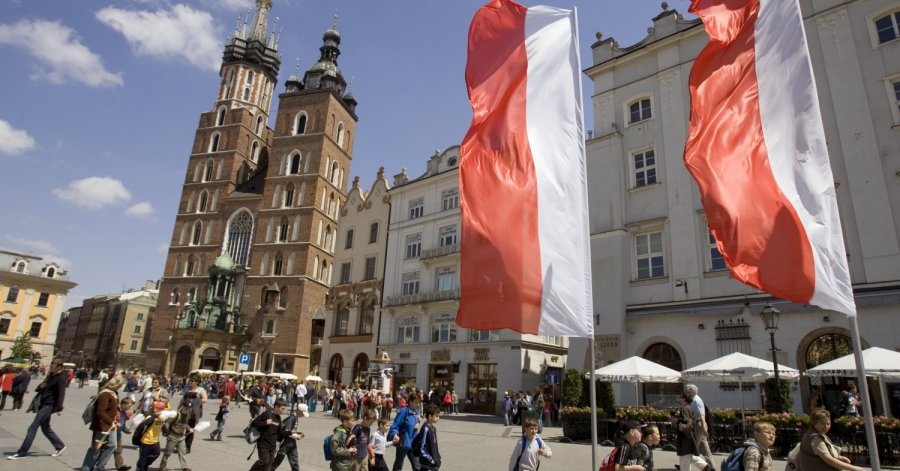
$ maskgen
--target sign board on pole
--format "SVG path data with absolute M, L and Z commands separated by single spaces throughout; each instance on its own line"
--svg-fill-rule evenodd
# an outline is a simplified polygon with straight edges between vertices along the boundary
M 239 361 L 238 368 L 239 371 L 244 371 L 248 370 L 250 361 L 250 354 L 248 353 L 241 353 L 239 357 Z
M 548 371 L 545 375 L 545 382 L 549 385 L 554 385 L 559 384 L 559 372 L 557 371 Z

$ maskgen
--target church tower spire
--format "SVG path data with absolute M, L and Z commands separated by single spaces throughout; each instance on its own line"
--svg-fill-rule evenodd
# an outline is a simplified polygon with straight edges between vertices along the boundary
M 254 114 L 261 113 L 268 116 L 275 83 L 279 72 L 281 58 L 279 54 L 276 33 L 268 33 L 268 18 L 272 5 L 272 0 L 256 0 L 257 9 L 248 32 L 246 24 L 237 26 L 225 46 L 220 73 L 222 79 L 217 99 L 217 108 L 224 104 L 228 109 L 241 108 L 249 109 Z

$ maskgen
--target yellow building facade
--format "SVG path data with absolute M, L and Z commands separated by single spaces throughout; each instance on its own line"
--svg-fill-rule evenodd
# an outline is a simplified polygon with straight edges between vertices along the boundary
M 56 337 L 61 315 L 67 294 L 77 284 L 67 280 L 67 273 L 53 262 L 44 262 L 41 257 L 4 250 L 0 250 L 0 358 L 10 357 L 15 340 L 24 333 L 30 336 L 34 363 L 48 365 L 53 356 Z

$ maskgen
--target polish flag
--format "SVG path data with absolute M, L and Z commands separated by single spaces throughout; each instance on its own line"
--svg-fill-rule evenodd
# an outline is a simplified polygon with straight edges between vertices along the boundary
M 797 0 L 694 0 L 690 10 L 702 19 L 710 41 L 694 62 L 689 81 L 692 103 L 689 134 L 685 147 L 685 164 L 698 183 L 709 226 L 719 248 L 735 279 L 789 301 L 811 304 L 853 316 L 856 312 L 828 153 L 801 13 Z
M 508 0 L 493 0 L 478 10 L 470 26 L 466 78 L 474 119 L 461 147 L 460 171 L 461 215 L 461 300 L 456 322 L 462 327 L 481 330 L 507 328 L 530 334 L 588 337 L 593 333 L 591 281 L 582 103 L 576 20 L 574 11 L 542 6 L 528 8 Z

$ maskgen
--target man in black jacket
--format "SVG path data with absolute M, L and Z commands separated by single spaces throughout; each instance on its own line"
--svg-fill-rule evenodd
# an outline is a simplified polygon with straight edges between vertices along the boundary
M 16 377 L 14 378 L 12 387 L 13 403 L 13 410 L 20 410 L 31 379 L 30 375 L 26 369 L 22 369 Z
M 62 454 L 66 447 L 60 438 L 51 430 L 50 420 L 54 412 L 61 414 L 64 407 L 64 401 L 67 382 L 67 377 L 63 370 L 63 361 L 59 359 L 54 359 L 51 364 L 49 373 L 43 382 L 36 389 L 34 393 L 40 397 L 35 419 L 29 427 L 25 438 L 19 449 L 15 454 L 7 456 L 9 460 L 25 458 L 36 436 L 38 427 L 48 439 L 54 447 L 55 451 L 52 456 L 56 457 Z

